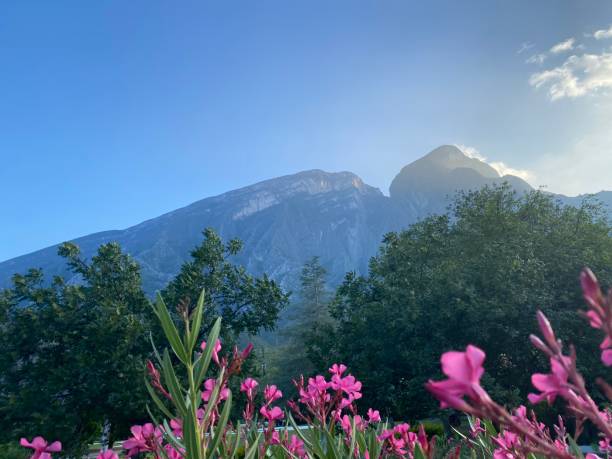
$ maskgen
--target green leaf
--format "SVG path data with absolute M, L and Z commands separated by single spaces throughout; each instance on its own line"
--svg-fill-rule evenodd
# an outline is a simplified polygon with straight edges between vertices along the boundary
M 224 406 L 217 425 L 213 439 L 209 449 L 207 457 L 209 458 L 213 458 L 216 450 L 224 433 L 229 417 L 232 401 L 232 395 L 230 390 L 228 397 L 224 403 Z M 218 456 L 221 457 L 221 454 Z
M 262 433 L 258 433 L 248 450 L 245 453 L 245 459 L 253 459 L 258 451 L 259 441 Z
M 191 407 L 191 408 L 187 414 L 183 419 L 183 434 L 186 451 L 186 459 L 202 459 L 198 422 L 195 411 L 195 408 Z
M 167 349 L 165 349 L 162 362 L 162 373 L 169 392 L 173 400 L 173 402 L 179 413 L 181 418 L 184 418 L 187 414 L 187 408 L 184 396 L 184 392 L 175 374 Z
M 159 292 L 157 294 L 157 301 L 152 305 L 153 309 L 159 320 L 165 335 L 174 352 L 183 363 L 188 364 L 189 360 L 186 350 L 181 340 L 177 329 Z
M 200 387 L 206 375 L 206 373 L 209 367 L 212 356 L 212 352 L 219 335 L 221 326 L 221 318 L 219 317 L 215 322 L 208 336 L 207 343 L 214 343 L 211 345 L 207 345 L 205 349 L 196 362 L 195 367 L 195 386 Z
M 289 414 L 288 412 L 288 419 L 294 430 L 296 435 L 302 440 L 307 448 L 307 449 L 311 449 L 312 447 L 310 440 L 306 438 L 303 434 L 302 430 L 300 429 L 299 428 L 290 412 Z
M 187 353 L 191 356 L 193 352 L 197 343 L 201 327 L 203 314 L 205 294 L 204 288 L 200 295 L 192 318 L 191 325 L 190 335 L 189 340 L 187 344 Z
M 151 397 L 155 404 L 166 417 L 172 419 L 173 416 L 165 405 L 158 396 L 154 389 L 149 382 L 145 375 L 145 385 Z

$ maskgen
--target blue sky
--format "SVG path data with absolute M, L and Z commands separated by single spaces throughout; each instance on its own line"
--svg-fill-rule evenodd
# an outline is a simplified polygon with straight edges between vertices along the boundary
M 0 4 L 0 261 L 94 231 L 123 228 L 202 198 L 265 179 L 306 169 L 351 170 L 384 192 L 401 167 L 441 144 L 457 144 L 506 170 L 513 169 L 534 185 L 569 194 L 612 189 L 612 2 L 558 1 L 349 1 L 125 1 L 19 1 Z

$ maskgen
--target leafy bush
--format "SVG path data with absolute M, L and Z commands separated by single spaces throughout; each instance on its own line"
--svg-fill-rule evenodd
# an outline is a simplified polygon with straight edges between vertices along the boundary
M 160 296 L 153 308 L 170 346 L 161 352 L 154 348 L 155 362 L 147 361 L 148 378 L 145 384 L 151 398 L 163 417 L 159 420 L 150 412 L 152 422 L 131 427 L 132 436 L 122 443 L 128 457 L 144 454 L 156 459 L 263 458 L 295 458 L 330 459 L 351 458 L 380 459 L 387 458 L 420 459 L 442 457 L 457 459 L 465 455 L 498 459 L 584 458 L 576 442 L 586 421 L 592 423 L 600 432 L 599 451 L 608 456 L 612 451 L 612 413 L 608 406 L 599 407 L 587 391 L 585 380 L 576 368 L 576 354 L 573 348 L 565 355 L 564 348 L 544 314 L 537 312 L 542 338 L 531 335 L 531 343 L 549 358 L 551 373 L 533 374 L 531 380 L 538 392 L 529 394 L 529 401 L 534 404 L 544 401 L 551 403 L 557 398 L 564 400 L 575 417 L 575 431 L 573 436 L 569 434 L 566 421 L 561 416 L 552 429 L 539 421 L 534 412 L 522 406 L 511 412 L 493 400 L 481 384 L 484 368 L 485 352 L 470 344 L 464 352 L 445 352 L 441 358 L 442 370 L 448 379 L 428 382 L 426 387 L 441 403 L 442 408 L 453 408 L 469 414 L 469 433 L 457 432 L 454 439 L 438 438 L 433 432 L 443 433 L 441 423 L 423 420 L 415 431 L 406 423 L 390 426 L 381 419 L 379 412 L 371 408 L 360 415 L 356 402 L 362 398 L 362 384 L 341 364 L 333 364 L 328 371 L 330 376 L 301 377 L 295 381 L 298 399 L 287 402 L 290 412 L 283 411 L 277 404 L 283 393 L 275 385 L 269 385 L 258 395 L 258 382 L 247 376 L 239 386 L 246 399 L 241 421 L 230 422 L 232 393 L 229 387 L 230 379 L 238 376 L 252 349 L 250 344 L 241 352 L 235 347 L 229 355 L 223 355 L 219 334 L 222 320 L 217 318 L 206 341 L 198 345 L 204 306 L 203 292 L 194 311 L 182 310 L 183 333 L 181 335 Z M 604 332 L 600 357 L 605 366 L 612 366 L 612 290 L 604 297 L 593 274 L 586 269 L 581 276 L 583 294 L 589 307 L 585 314 L 592 327 Z M 51 454 L 62 450 L 59 442 L 49 443 L 40 436 L 30 441 L 21 438 L 21 445 L 35 450 L 31 459 L 51 459 Z M 612 387 L 601 379 L 597 383 L 610 402 L 612 398 Z M 119 459 L 115 451 L 101 451 L 97 459 Z M 212 363 L 216 366 L 215 377 L 206 378 Z M 595 459 L 600 457 L 590 452 L 585 459 Z

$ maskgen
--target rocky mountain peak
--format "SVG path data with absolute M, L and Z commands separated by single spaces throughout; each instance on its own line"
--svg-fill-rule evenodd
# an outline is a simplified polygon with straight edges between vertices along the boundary
M 392 198 L 404 199 L 416 193 L 432 193 L 453 194 L 456 190 L 475 189 L 487 184 L 491 184 L 505 180 L 509 181 L 514 186 L 519 189 L 530 189 L 529 185 L 518 177 L 508 176 L 501 178 L 498 172 L 486 162 L 467 156 L 456 146 L 444 145 L 435 149 L 423 157 L 405 166 L 393 180 L 389 190 Z

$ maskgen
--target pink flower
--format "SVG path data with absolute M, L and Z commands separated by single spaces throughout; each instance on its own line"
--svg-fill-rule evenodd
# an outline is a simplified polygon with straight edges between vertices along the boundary
M 379 441 L 383 443 L 383 450 L 388 454 L 403 457 L 408 453 L 408 448 L 412 449 L 417 440 L 417 435 L 410 431 L 410 425 L 405 423 L 397 425 L 392 429 L 384 430 L 378 438 Z
M 172 446 L 172 445 L 168 444 L 164 447 L 166 453 L 168 457 L 168 459 L 184 459 L 184 454 L 182 454 L 178 451 Z
M 267 406 L 268 405 L 281 398 L 282 396 L 282 392 L 274 385 L 267 385 L 264 390 L 264 398 L 266 402 Z
M 269 408 L 266 406 L 262 406 L 260 410 L 260 414 L 270 422 L 281 419 L 283 419 L 284 415 L 283 411 L 278 407 L 275 407 Z
M 308 385 L 306 389 L 302 387 L 299 391 L 300 397 L 299 402 L 312 406 L 327 402 L 332 398 L 326 390 L 330 387 L 330 383 L 326 381 L 324 377 L 318 374 L 315 378 L 308 378 Z
M 119 456 L 112 450 L 108 449 L 108 450 L 100 452 L 96 459 L 119 459 Z
M 214 378 L 210 378 L 205 381 L 204 385 L 204 389 L 205 389 L 202 393 L 201 397 L 204 402 L 208 402 L 214 390 L 216 384 L 216 380 Z M 226 400 L 229 395 L 229 390 L 226 386 L 220 390 L 218 399 L 219 401 Z
M 471 425 L 470 429 L 470 433 L 473 438 L 477 438 L 480 433 L 486 433 L 485 429 L 481 426 L 481 422 L 480 418 L 475 418 L 473 425 Z
M 381 421 L 381 419 L 380 414 L 378 410 L 374 410 L 370 407 L 367 412 L 368 420 L 368 422 L 373 423 L 377 423 Z
M 333 375 L 341 376 L 346 370 L 348 368 L 343 364 L 338 364 L 334 363 L 329 369 L 329 372 Z
M 607 349 L 602 352 L 601 357 L 602 362 L 607 366 L 612 366 L 612 349 Z
M 252 399 L 253 399 L 258 383 L 255 379 L 248 377 L 241 384 L 240 388 L 241 392 L 245 392 L 247 396 L 247 398 Z
M 220 352 L 222 347 L 221 342 L 219 339 L 217 339 L 212 351 L 212 360 L 219 365 L 220 362 L 218 353 Z M 207 344 L 204 340 L 201 344 L 201 351 L 205 351 Z
M 170 419 L 170 426 L 174 435 L 179 438 L 181 438 L 183 433 L 182 432 L 182 419 L 178 418 L 174 419 Z
M 331 386 L 333 390 L 345 392 L 348 396 L 350 401 L 359 399 L 363 396 L 360 391 L 362 386 L 362 383 L 356 380 L 354 376 L 350 375 L 343 378 L 338 375 L 339 374 L 334 374 L 331 379 Z
M 354 421 L 355 427 L 358 431 L 362 431 L 366 429 L 367 424 L 363 418 L 359 415 L 355 415 L 352 420 L 348 415 L 344 415 L 341 420 L 341 426 L 348 435 L 352 434 L 352 424 Z
M 608 438 L 604 438 L 598 442 L 598 444 L 600 452 L 605 453 L 612 453 L 612 440 Z
M 536 315 L 540 329 L 544 338 L 544 341 L 553 349 L 556 345 L 556 337 L 549 321 L 545 315 L 541 311 L 537 311 Z
M 20 445 L 24 447 L 33 449 L 34 452 L 30 459 L 51 459 L 51 455 L 48 453 L 60 452 L 62 448 L 61 442 L 57 441 L 54 442 L 49 445 L 47 441 L 41 436 L 37 436 L 30 442 L 25 438 L 21 438 Z
M 584 268 L 580 275 L 580 280 L 584 298 L 587 303 L 592 307 L 599 308 L 602 299 L 602 295 L 599 284 L 596 277 L 589 268 Z
M 242 360 L 246 360 L 246 359 L 250 354 L 252 351 L 254 347 L 252 343 L 249 343 L 242 351 L 240 356 Z
M 137 425 L 132 426 L 130 430 L 133 436 L 123 442 L 123 448 L 128 450 L 127 457 L 130 457 L 141 452 L 154 452 L 158 450 L 161 444 L 162 433 L 160 429 L 154 427 L 152 423 L 147 423 L 141 426 Z
M 541 374 L 537 373 L 532 375 L 531 380 L 535 388 L 541 391 L 540 395 L 532 393 L 528 394 L 528 398 L 531 403 L 535 404 L 545 399 L 550 404 L 554 401 L 557 395 L 563 395 L 569 392 L 567 388 L 568 374 L 561 362 L 556 358 L 550 359 L 552 373 L 548 374 Z M 570 359 L 564 356 L 563 359 L 566 364 L 570 365 Z
M 519 442 L 518 436 L 512 432 L 508 431 L 505 431 L 492 439 L 499 445 L 499 448 L 495 449 L 493 456 L 494 459 L 517 459 L 523 456 L 515 455 L 514 451 Z
M 437 398 L 440 400 L 442 408 L 451 407 L 461 410 L 468 411 L 470 406 L 462 400 L 462 396 L 466 396 L 473 400 L 488 399 L 488 395 L 480 385 L 480 379 L 484 372 L 483 365 L 486 355 L 482 350 L 472 345 L 468 345 L 465 352 L 457 352 L 453 351 L 444 353 L 441 358 L 442 371 L 449 379 L 442 381 L 430 381 L 426 384 L 426 388 Z
M 295 435 L 291 435 L 290 441 L 287 447 L 288 451 L 292 454 L 301 458 L 306 457 L 306 453 L 304 447 L 304 442 Z

